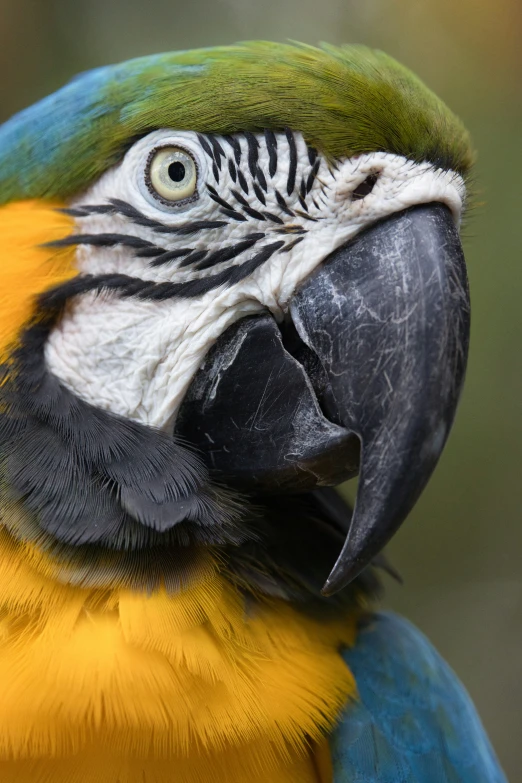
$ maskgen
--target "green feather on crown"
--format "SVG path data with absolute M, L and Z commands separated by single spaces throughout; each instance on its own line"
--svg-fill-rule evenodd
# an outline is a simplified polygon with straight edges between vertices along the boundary
M 365 152 L 383 151 L 402 155 L 416 161 L 427 160 L 433 164 L 466 175 L 474 159 L 469 137 L 460 120 L 410 71 L 382 52 L 355 45 L 338 47 L 252 42 L 232 46 L 153 55 L 83 73 L 51 96 L 14 116 L 0 128 L 0 203 L 23 198 L 66 198 L 82 190 L 120 159 L 129 145 L 142 135 L 161 127 L 223 134 L 241 131 L 280 130 L 286 127 L 302 132 L 307 142 L 330 157 L 348 157 Z

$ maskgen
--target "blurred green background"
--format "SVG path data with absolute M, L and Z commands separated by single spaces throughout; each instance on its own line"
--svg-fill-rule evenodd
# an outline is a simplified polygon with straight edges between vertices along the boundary
M 464 229 L 473 303 L 472 346 L 466 387 L 453 434 L 434 477 L 415 510 L 389 548 L 390 557 L 405 579 L 403 588 L 389 584 L 385 603 L 408 616 L 429 635 L 469 688 L 510 779 L 517 782 L 522 766 L 522 499 L 520 469 L 522 433 L 522 367 L 519 342 L 522 337 L 522 253 L 520 247 L 522 172 L 521 131 L 522 105 L 522 4 L 517 0 L 196 0 L 185 2 L 178 0 L 0 0 L 0 120 L 55 89 L 76 72 L 99 65 L 153 52 L 222 44 L 252 38 L 340 43 L 357 42 L 384 49 L 418 73 L 469 125 L 479 154 L 476 176 L 476 205 Z

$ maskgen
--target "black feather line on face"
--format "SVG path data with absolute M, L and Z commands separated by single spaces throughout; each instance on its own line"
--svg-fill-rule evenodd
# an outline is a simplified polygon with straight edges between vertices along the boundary
M 307 148 L 308 152 L 308 156 L 309 162 L 311 166 L 315 166 L 316 161 L 318 156 L 317 150 L 315 148 L 308 146 Z
M 209 137 L 213 150 L 213 157 L 220 172 L 221 170 L 221 157 L 226 158 L 225 153 L 218 140 L 214 136 Z
M 239 222 L 244 222 L 248 220 L 244 215 L 237 211 L 233 209 L 228 209 L 222 208 L 220 211 L 225 215 L 230 218 Z
M 297 149 L 294 135 L 291 129 L 285 128 L 285 134 L 288 142 L 289 150 L 289 169 L 287 183 L 287 195 L 290 196 L 294 190 L 297 170 Z
M 232 284 L 238 282 L 251 274 L 271 257 L 275 253 L 283 247 L 285 243 L 284 241 L 277 241 L 262 248 L 259 252 L 246 262 L 239 266 L 233 267 L 229 270 L 232 273 L 229 279 L 229 283 Z
M 169 251 L 165 251 L 165 250 L 154 259 L 150 264 L 151 267 L 157 267 L 170 262 L 179 258 L 187 255 L 193 252 L 193 248 L 178 248 L 180 249 Z
M 254 219 L 259 221 L 263 221 L 266 219 L 264 214 L 250 206 L 250 205 L 242 195 L 236 190 L 232 188 L 231 193 L 238 202 L 242 207 L 244 212 Z
M 156 259 L 166 251 L 162 248 L 156 245 L 152 245 L 151 247 L 146 247 L 136 252 L 135 255 L 138 258 L 149 258 Z M 154 265 L 152 261 L 150 266 Z
M 228 167 L 230 176 L 234 183 L 236 183 L 237 179 L 237 173 L 235 165 L 232 159 L 230 157 L 228 160 Z
M 233 150 L 235 162 L 237 167 L 241 166 L 240 165 L 242 152 L 240 143 L 236 137 L 227 134 L 224 138 Z
M 275 190 L 276 199 L 281 209 L 289 216 L 294 217 L 295 213 L 289 208 L 284 198 L 281 193 L 277 190 Z
M 295 215 L 302 218 L 303 219 L 314 222 L 318 222 L 320 218 L 313 217 L 306 213 L 299 210 L 295 210 Z
M 194 251 L 190 254 L 182 261 L 180 262 L 179 267 L 180 269 L 188 266 L 193 265 L 197 267 L 198 263 L 204 259 L 208 252 L 207 250 L 197 250 L 199 251 Z
M 214 156 L 213 151 L 206 137 L 202 134 L 197 134 L 198 141 L 205 152 L 207 156 L 214 160 Z
M 265 192 L 266 193 L 268 192 L 268 188 L 266 180 L 263 171 L 258 167 L 256 172 L 256 176 L 260 186 Z
M 277 138 L 273 132 L 269 130 L 265 130 L 264 134 L 267 150 L 269 157 L 269 175 L 273 178 L 276 173 L 277 169 L 277 164 L 278 160 L 277 155 Z
M 122 246 L 129 247 L 144 252 L 149 252 L 150 249 L 161 250 L 152 243 L 135 236 L 115 233 L 97 233 L 93 234 L 75 234 L 47 243 L 47 246 L 57 248 L 70 246 L 87 245 L 97 247 L 109 247 Z
M 316 159 L 313 163 L 312 168 L 308 176 L 306 184 L 306 194 L 309 194 L 313 186 L 314 182 L 319 170 L 321 163 L 320 159 Z
M 249 191 L 248 184 L 244 175 L 241 169 L 239 167 L 237 170 L 238 178 L 238 182 L 241 188 L 246 195 L 248 195 Z
M 250 173 L 252 178 L 255 179 L 257 174 L 258 168 L 259 146 L 259 142 L 253 133 L 246 131 L 244 135 L 247 141 L 248 149 L 248 164 Z
M 260 240 L 265 237 L 265 233 L 257 233 L 234 245 L 222 248 L 212 253 L 203 261 L 196 266 L 197 270 L 204 270 L 212 267 L 224 262 L 230 261 L 242 253 L 250 249 Z
M 112 214 L 118 214 L 129 219 L 137 225 L 153 229 L 155 231 L 164 232 L 169 230 L 169 227 L 158 221 L 150 218 L 142 214 L 139 210 L 128 203 L 120 199 L 109 199 L 109 203 L 107 213 Z
M 233 190 L 232 188 L 231 193 L 240 205 L 245 209 L 250 208 L 250 206 L 247 200 L 243 197 L 241 193 L 234 189 Z
M 128 219 L 136 225 L 143 226 L 161 234 L 187 235 L 206 230 L 221 228 L 227 225 L 227 221 L 204 220 L 194 221 L 175 226 L 169 226 L 159 221 L 147 217 L 135 207 L 122 200 L 112 198 L 107 205 L 85 205 L 77 208 L 59 210 L 67 214 L 78 217 L 84 217 L 94 214 L 109 214 L 120 215 Z M 94 244 L 86 240 L 75 241 L 75 238 L 66 238 L 47 243 L 48 247 L 58 247 L 70 244 Z M 104 236 L 126 236 L 128 235 L 108 234 Z M 79 237 L 88 235 L 75 235 Z
M 299 236 L 291 242 L 287 244 L 283 250 L 281 252 L 287 253 L 288 252 L 292 250 L 296 245 L 303 241 L 304 237 L 303 236 Z
M 161 233 L 167 233 L 181 235 L 188 235 L 200 232 L 206 230 L 212 230 L 223 227 L 227 225 L 227 221 L 215 220 L 201 220 L 191 222 L 175 227 L 165 227 L 165 230 Z
M 266 206 L 266 198 L 262 190 L 257 183 L 254 183 L 253 186 L 254 192 L 258 200 L 265 206 Z
M 278 216 L 272 213 L 264 211 L 263 214 L 265 218 L 279 225 L 284 225 L 284 221 Z
M 218 193 L 214 187 L 207 183 L 207 190 L 211 199 L 216 203 L 226 209 L 233 211 L 234 208 L 226 201 L 220 197 Z
M 305 229 L 298 225 L 286 224 L 284 228 L 280 228 L 274 229 L 274 233 L 282 234 L 286 235 L 305 234 L 307 233 L 306 229 Z

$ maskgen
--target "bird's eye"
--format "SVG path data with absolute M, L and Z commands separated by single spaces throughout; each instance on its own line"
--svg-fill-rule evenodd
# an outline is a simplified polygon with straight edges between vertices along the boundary
M 147 166 L 146 183 L 153 196 L 164 202 L 173 203 L 188 199 L 195 194 L 197 183 L 197 168 L 194 158 L 186 151 L 178 147 L 170 146 L 156 149 L 151 152 Z

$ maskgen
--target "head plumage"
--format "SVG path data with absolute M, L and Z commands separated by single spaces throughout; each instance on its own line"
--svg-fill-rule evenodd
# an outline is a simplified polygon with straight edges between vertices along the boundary
M 253 42 L 233 46 L 155 55 L 97 69 L 78 76 L 63 88 L 18 114 L 0 128 L 0 203 L 29 198 L 64 199 L 84 189 L 120 158 L 136 138 L 161 127 L 225 134 L 240 131 L 291 128 L 302 132 L 307 142 L 333 158 L 375 151 L 392 152 L 416 160 L 428 160 L 438 166 L 466 174 L 473 159 L 469 138 L 462 124 L 418 78 L 386 54 L 360 46 L 333 47 Z

